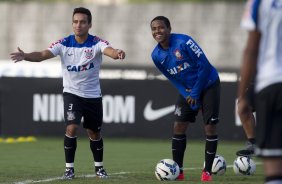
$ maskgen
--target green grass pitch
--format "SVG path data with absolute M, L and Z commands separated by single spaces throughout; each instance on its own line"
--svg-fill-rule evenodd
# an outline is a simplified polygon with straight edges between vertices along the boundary
M 101 183 L 110 184 L 114 183 L 119 184 L 154 184 L 161 183 L 155 177 L 154 172 L 154 168 L 158 161 L 165 158 L 171 158 L 171 147 L 170 140 L 144 139 L 122 139 L 104 138 L 104 165 L 111 178 L 104 180 L 98 179 L 94 177 L 93 161 L 89 146 L 89 142 L 87 138 L 79 138 L 78 143 L 75 162 L 75 170 L 76 178 L 71 181 L 60 180 L 64 170 L 65 165 L 63 147 L 63 137 L 59 138 L 51 137 L 38 137 L 36 142 L 26 143 L 0 143 L 0 184 L 30 184 L 34 183 L 53 184 L 62 184 L 71 183 L 76 184 Z M 226 173 L 222 176 L 213 175 L 213 183 L 220 184 L 256 184 L 263 183 L 263 173 L 261 160 L 253 158 L 258 165 L 254 176 L 238 176 L 234 174 L 232 166 L 236 157 L 235 152 L 244 146 L 243 142 L 224 141 L 220 140 L 218 147 L 218 153 L 224 157 L 228 166 Z M 186 180 L 187 181 L 179 183 L 200 183 L 200 176 L 204 158 L 203 154 L 204 144 L 204 140 L 200 141 L 188 140 L 184 163 Z

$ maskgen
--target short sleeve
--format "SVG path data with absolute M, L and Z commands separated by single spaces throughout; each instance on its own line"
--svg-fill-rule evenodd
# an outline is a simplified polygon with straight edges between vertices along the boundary
M 110 47 L 112 46 L 109 44 L 109 42 L 101 40 L 99 43 L 99 44 L 101 51 L 102 52 L 103 52 L 105 48 Z
M 54 56 L 55 56 L 59 55 L 61 51 L 62 46 L 61 42 L 62 44 L 63 39 L 61 40 L 60 40 L 51 44 L 48 49 L 50 51 L 51 51 Z
M 248 0 L 246 4 L 244 12 L 242 18 L 241 22 L 241 26 L 242 28 L 250 31 L 253 30 L 257 29 L 258 20 L 259 2 L 258 0 Z

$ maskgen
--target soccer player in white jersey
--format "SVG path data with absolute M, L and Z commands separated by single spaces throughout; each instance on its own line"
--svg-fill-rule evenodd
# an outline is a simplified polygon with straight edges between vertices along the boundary
M 25 53 L 19 47 L 17 52 L 11 53 L 11 59 L 16 62 L 24 60 L 32 62 L 40 62 L 44 60 L 52 58 L 59 55 L 61 59 L 61 63 L 63 76 L 63 80 L 64 116 L 66 124 L 66 130 L 64 140 L 64 145 L 66 165 L 66 169 L 63 178 L 66 179 L 74 179 L 74 160 L 77 143 L 77 132 L 83 116 L 84 120 L 83 126 L 87 131 L 90 141 L 90 147 L 93 154 L 96 176 L 100 178 L 107 178 L 108 176 L 103 166 L 103 140 L 100 133 L 102 124 L 103 111 L 102 108 L 102 98 L 99 80 L 99 72 L 102 59 L 102 54 L 114 59 L 125 59 L 125 51 L 118 49 L 114 49 L 108 42 L 97 37 L 89 34 L 89 30 L 92 25 L 92 17 L 91 13 L 87 8 L 80 7 L 73 10 L 72 24 L 74 35 L 70 35 L 52 44 L 48 49 L 38 52 Z
M 238 106 L 237 112 L 242 123 L 242 124 L 247 140 L 245 148 L 237 151 L 236 154 L 238 156 L 245 156 L 250 157 L 254 155 L 254 152 L 256 145 L 255 124 L 256 124 L 255 119 L 255 117 L 253 113 L 255 112 L 254 103 L 254 83 L 252 82 L 245 91 L 246 97 L 248 101 L 248 105 L 244 104 L 242 104 L 240 99 L 238 99 L 237 107 Z
M 257 147 L 255 150 L 255 154 L 263 159 L 265 178 L 265 184 L 282 184 L 282 101 L 282 0 L 249 0 L 244 16 L 243 26 L 248 30 L 248 37 L 245 50 L 244 49 L 241 71 L 241 81 L 239 85 L 239 89 L 238 94 L 242 104 L 247 104 L 245 93 L 245 90 L 255 75 L 255 104 L 257 120 L 256 130 L 257 132 Z

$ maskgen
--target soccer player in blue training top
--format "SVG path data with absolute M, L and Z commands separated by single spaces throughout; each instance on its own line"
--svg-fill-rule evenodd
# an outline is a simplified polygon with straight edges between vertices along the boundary
M 242 26 L 248 31 L 248 36 L 243 54 L 241 70 L 241 80 L 239 84 L 238 99 L 239 97 L 243 106 L 248 107 L 248 100 L 245 91 L 248 87 L 253 79 L 255 79 L 255 93 L 256 125 L 256 143 L 255 154 L 262 158 L 263 162 L 265 179 L 265 184 L 282 184 L 282 100 L 282 0 L 249 0 L 247 3 L 243 18 Z
M 216 126 L 219 120 L 220 88 L 220 82 L 217 70 L 210 64 L 204 53 L 197 43 L 188 35 L 171 33 L 171 27 L 169 19 L 163 16 L 156 16 L 151 22 L 151 30 L 153 38 L 158 42 L 152 53 L 152 59 L 157 68 L 164 74 L 177 89 L 180 93 L 176 102 L 175 111 L 174 113 L 175 117 L 172 142 L 172 154 L 173 158 L 178 164 L 181 169 L 178 180 L 184 180 L 183 166 L 183 162 L 186 145 L 186 131 L 189 124 L 194 123 L 199 110 L 200 108 L 202 111 L 206 137 L 205 154 L 205 166 L 202 172 L 201 181 L 212 181 L 211 171 L 213 162 L 217 149 L 218 138 Z
M 24 60 L 35 62 L 39 62 L 60 55 L 61 61 L 63 80 L 64 117 L 66 124 L 66 130 L 64 140 L 64 144 L 66 168 L 63 179 L 74 179 L 74 163 L 75 153 L 77 146 L 77 131 L 81 122 L 82 117 L 84 117 L 83 127 L 87 130 L 90 142 L 90 147 L 93 154 L 96 176 L 100 178 L 107 178 L 108 176 L 103 166 L 103 140 L 100 133 L 102 124 L 103 113 L 102 106 L 102 97 L 99 80 L 99 72 L 102 61 L 102 54 L 114 59 L 124 59 L 125 55 L 124 51 L 112 48 L 108 42 L 97 37 L 89 34 L 89 30 L 92 25 L 92 16 L 90 11 L 86 8 L 80 7 L 73 10 L 72 25 L 74 34 L 66 37 L 54 43 L 47 49 L 40 52 L 36 52 L 26 53 L 18 48 L 18 52 L 11 53 L 11 58 L 16 62 Z

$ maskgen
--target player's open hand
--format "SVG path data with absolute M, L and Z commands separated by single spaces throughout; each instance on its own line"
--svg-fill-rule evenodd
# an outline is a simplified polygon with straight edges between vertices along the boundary
M 125 52 L 123 50 L 117 49 L 118 54 L 118 58 L 122 60 L 125 58 Z
M 20 61 L 24 60 L 25 54 L 19 47 L 17 47 L 18 51 L 19 52 L 14 52 L 10 54 L 11 56 L 11 58 L 15 63 Z

